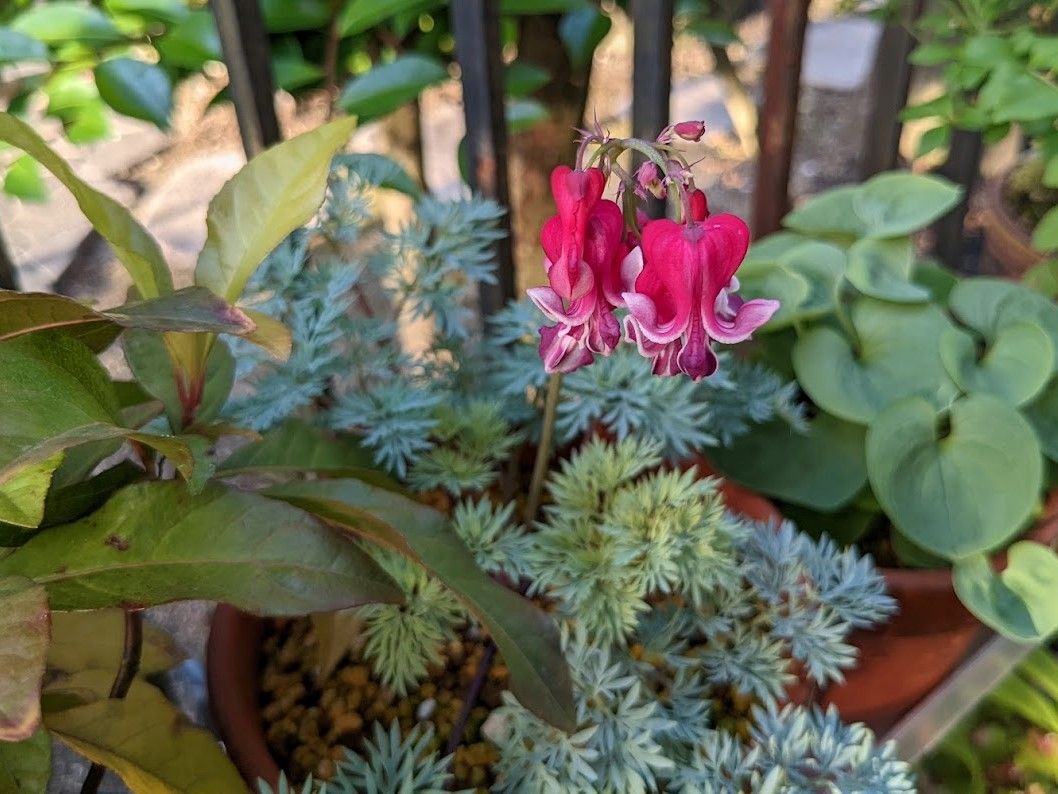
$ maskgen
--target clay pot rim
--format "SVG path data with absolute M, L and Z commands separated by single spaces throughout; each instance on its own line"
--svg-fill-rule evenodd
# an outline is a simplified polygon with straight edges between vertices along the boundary
M 951 569 L 926 569 L 878 567 L 890 589 L 912 589 L 923 592 L 950 593 L 954 587 Z M 1029 540 L 1052 546 L 1058 541 L 1058 487 L 1048 492 L 1041 514 L 1029 530 L 1019 536 L 1014 540 Z M 995 556 L 993 563 L 998 570 L 1004 567 L 1006 562 L 1006 554 L 1004 550 Z

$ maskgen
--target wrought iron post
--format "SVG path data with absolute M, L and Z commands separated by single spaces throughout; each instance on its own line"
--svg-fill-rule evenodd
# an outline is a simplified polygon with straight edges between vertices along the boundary
M 674 0 L 632 0 L 631 11 L 634 26 L 632 127 L 634 136 L 651 141 L 670 121 L 671 60 Z M 664 214 L 665 206 L 662 200 L 652 199 L 649 203 L 649 214 L 657 218 Z M 641 162 L 643 158 L 636 158 L 636 165 Z

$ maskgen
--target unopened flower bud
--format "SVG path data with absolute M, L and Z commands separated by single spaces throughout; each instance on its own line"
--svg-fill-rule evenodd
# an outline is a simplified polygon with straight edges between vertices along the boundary
M 647 161 L 641 165 L 637 172 L 636 176 L 638 189 L 637 193 L 644 194 L 647 192 L 659 199 L 665 197 L 666 191 L 665 186 L 661 179 L 658 167 L 652 162 Z
M 673 126 L 673 130 L 677 136 L 685 140 L 697 142 L 701 139 L 705 131 L 705 125 L 704 121 L 686 121 L 677 123 Z

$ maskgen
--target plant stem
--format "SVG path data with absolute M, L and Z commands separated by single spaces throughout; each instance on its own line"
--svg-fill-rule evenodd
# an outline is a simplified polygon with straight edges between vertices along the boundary
M 550 375 L 544 410 L 540 443 L 537 450 L 524 518 L 528 524 L 534 520 L 539 509 L 547 466 L 550 456 L 562 379 L 561 372 Z
M 143 626 L 142 609 L 124 608 L 125 622 L 124 642 L 121 662 L 109 693 L 110 699 L 121 699 L 126 696 L 139 669 L 142 652 Z M 102 765 L 93 762 L 81 787 L 81 794 L 94 794 L 98 789 L 106 770 Z
M 453 725 L 447 741 L 445 755 L 453 754 L 462 740 L 468 719 L 481 693 L 497 649 L 494 643 L 490 641 L 486 644 L 474 677 L 463 696 L 463 704 L 459 714 Z

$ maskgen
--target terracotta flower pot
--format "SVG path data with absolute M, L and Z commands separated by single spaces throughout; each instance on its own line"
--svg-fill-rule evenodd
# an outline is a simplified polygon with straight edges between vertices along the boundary
M 245 613 L 229 605 L 222 604 L 217 607 L 212 620 L 206 655 L 207 683 L 213 721 L 230 757 L 251 789 L 256 792 L 256 781 L 261 778 L 275 786 L 280 774 L 280 770 L 268 747 L 259 702 L 260 649 L 263 633 L 263 623 L 261 619 Z M 732 511 L 758 521 L 780 521 L 782 516 L 770 501 L 744 488 L 725 481 L 720 485 L 725 502 Z M 714 471 L 699 459 L 700 470 L 707 474 Z
M 849 640 L 859 649 L 858 666 L 847 672 L 845 684 L 829 688 L 822 698 L 822 703 L 836 705 L 846 721 L 866 723 L 877 732 L 885 732 L 951 673 L 988 630 L 960 603 L 953 589 L 951 571 L 944 570 L 882 569 L 890 593 L 899 603 L 899 612 L 887 623 L 872 631 L 857 631 Z M 1027 535 L 1029 539 L 1050 545 L 1058 538 L 1058 490 L 1050 494 L 1042 517 Z
M 986 250 L 992 266 L 988 268 L 993 274 L 1020 280 L 1028 269 L 1043 260 L 1043 255 L 1032 247 L 1030 232 L 1012 212 L 1005 198 L 1005 186 L 1008 178 L 1004 176 L 988 181 L 983 192 L 982 225 Z

